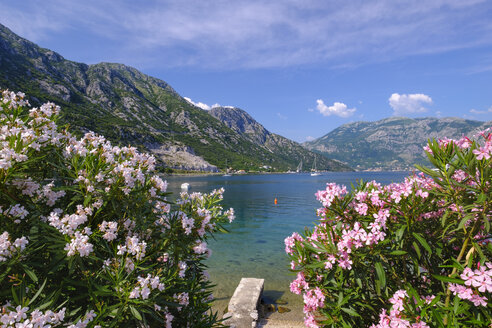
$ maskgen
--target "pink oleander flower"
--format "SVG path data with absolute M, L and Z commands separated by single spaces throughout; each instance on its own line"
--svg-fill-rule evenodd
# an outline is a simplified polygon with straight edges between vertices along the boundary
M 481 147 L 479 149 L 475 149 L 471 152 L 476 155 L 477 160 L 481 160 L 485 159 L 487 160 L 491 157 L 489 148 Z
M 318 328 L 319 326 L 316 321 L 313 315 L 311 314 L 309 314 L 305 316 L 304 323 L 307 328 Z
M 304 313 L 308 313 L 313 312 L 320 308 L 324 307 L 324 303 L 325 297 L 323 293 L 319 287 L 315 287 L 317 288 L 306 291 L 303 296 L 304 302 Z
M 301 272 L 300 272 L 297 274 L 297 278 L 293 281 L 291 282 L 290 287 L 291 292 L 292 292 L 299 295 L 303 292 L 301 291 L 308 289 L 309 287 L 308 283 L 306 282 L 304 274 Z
M 285 245 L 285 252 L 291 255 L 292 255 L 294 251 L 295 241 L 303 241 L 303 239 L 299 234 L 294 232 L 291 236 L 287 237 L 284 241 Z

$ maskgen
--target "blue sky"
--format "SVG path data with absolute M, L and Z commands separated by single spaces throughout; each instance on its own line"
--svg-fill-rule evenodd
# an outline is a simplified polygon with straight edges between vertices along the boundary
M 271 131 L 300 142 L 322 136 L 340 125 L 359 120 L 372 121 L 392 116 L 423 117 L 457 117 L 486 121 L 492 119 L 492 2 L 477 0 L 376 1 L 242 0 L 233 1 L 175 0 L 166 1 L 34 0 L 3 0 L 0 4 L 0 22 L 18 34 L 42 46 L 56 51 L 68 59 L 84 63 L 113 62 L 124 63 L 167 82 L 183 96 L 205 108 L 217 104 L 242 108 Z

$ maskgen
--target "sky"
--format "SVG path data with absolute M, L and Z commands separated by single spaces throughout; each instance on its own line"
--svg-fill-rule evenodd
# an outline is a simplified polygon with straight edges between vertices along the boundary
M 233 106 L 243 109 L 270 131 L 300 142 L 318 138 L 343 124 L 358 121 L 373 121 L 394 116 L 417 117 L 455 117 L 485 121 L 492 120 L 492 1 L 480 0 L 371 1 L 367 0 L 282 0 L 157 0 L 151 1 L 79 0 L 1 0 L 0 5 L 0 22 L 19 35 L 45 48 L 54 50 L 67 59 L 88 64 L 111 62 L 123 63 L 167 82 L 183 97 L 205 109 L 215 106 Z

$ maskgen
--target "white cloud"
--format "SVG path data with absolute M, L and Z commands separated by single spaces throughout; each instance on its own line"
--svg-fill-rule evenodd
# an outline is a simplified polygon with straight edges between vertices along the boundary
M 334 102 L 333 106 L 328 106 L 324 104 L 323 100 L 319 99 L 317 101 L 317 109 L 323 116 L 327 116 L 334 115 L 344 118 L 351 117 L 356 110 L 356 108 L 348 108 L 346 104 L 338 102 Z
M 69 0 L 17 0 L 0 2 L 0 21 L 16 32 L 35 41 L 47 41 L 52 44 L 62 35 L 67 36 L 67 31 L 75 31 L 74 35 L 82 37 L 77 41 L 90 47 L 92 40 L 100 38 L 113 47 L 110 51 L 93 52 L 90 62 L 124 60 L 128 65 L 174 67 L 184 66 L 222 68 L 280 67 L 324 62 L 337 67 L 342 67 L 427 53 L 441 53 L 458 49 L 492 45 L 489 2 L 480 0 L 428 0 L 424 2 L 383 0 L 377 2 L 357 0 L 319 1 L 314 0 L 290 1 L 239 0 L 235 1 L 165 0 L 144 2 L 127 0 L 113 1 L 87 0 L 83 1 Z M 68 43 L 55 49 L 63 53 L 72 45 Z
M 471 109 L 470 112 L 474 114 L 478 114 L 480 115 L 492 113 L 492 106 L 487 110 L 482 110 L 484 111 L 473 109 Z
M 210 110 L 212 107 L 204 103 L 200 102 L 194 103 L 191 99 L 187 97 L 182 97 L 191 104 L 204 110 Z
M 204 110 L 208 110 L 219 107 L 228 108 L 234 108 L 234 106 L 222 106 L 218 103 L 212 104 L 214 105 L 210 105 L 200 102 L 196 102 L 192 101 L 192 99 L 188 97 L 183 97 L 185 100 L 191 104 Z
M 432 104 L 432 100 L 430 96 L 423 94 L 403 94 L 393 93 L 388 100 L 390 106 L 393 110 L 395 115 L 422 113 L 427 111 L 426 105 Z
M 308 136 L 304 139 L 307 141 L 311 141 L 317 139 L 311 136 Z

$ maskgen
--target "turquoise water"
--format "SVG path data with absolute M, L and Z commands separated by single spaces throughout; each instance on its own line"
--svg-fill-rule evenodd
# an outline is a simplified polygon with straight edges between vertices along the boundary
M 169 191 L 179 194 L 181 184 L 185 182 L 190 184 L 189 192 L 208 192 L 221 187 L 225 188 L 223 204 L 225 210 L 233 206 L 236 216 L 235 221 L 226 227 L 231 233 L 217 235 L 215 240 L 210 240 L 209 245 L 213 254 L 207 262 L 211 279 L 217 285 L 214 294 L 219 303 L 227 304 L 241 278 L 246 277 L 265 278 L 264 296 L 272 301 L 280 299 L 287 301 L 291 305 L 302 304 L 302 298 L 289 292 L 289 284 L 293 277 L 289 270 L 289 262 L 284 250 L 284 239 L 294 231 L 301 232 L 307 227 L 311 228 L 316 220 L 316 209 L 321 206 L 314 195 L 317 190 L 324 189 L 328 182 L 343 184 L 348 187 L 358 179 L 373 180 L 383 184 L 403 181 L 409 172 L 332 172 L 313 177 L 307 173 L 303 174 L 236 175 L 225 177 L 219 175 L 207 176 L 173 176 L 165 178 L 169 184 Z M 275 197 L 278 202 L 274 204 Z

